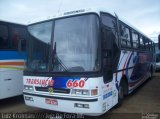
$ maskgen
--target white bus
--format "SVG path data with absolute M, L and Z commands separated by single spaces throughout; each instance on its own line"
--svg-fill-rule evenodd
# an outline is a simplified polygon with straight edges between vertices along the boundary
M 25 47 L 25 43 L 27 30 L 25 25 L 15 24 L 17 23 L 12 23 L 0 20 L 0 99 L 3 99 L 23 94 L 23 77 L 24 61 L 26 58 L 25 51 L 24 53 Z
M 30 37 L 27 48 L 27 57 L 26 68 L 24 72 L 23 82 L 24 86 L 24 96 L 25 104 L 30 106 L 63 112 L 72 113 L 79 113 L 87 115 L 99 115 L 103 114 L 116 105 L 121 105 L 123 101 L 124 96 L 130 93 L 146 80 L 151 77 L 154 71 L 155 67 L 154 43 L 146 36 L 136 29 L 121 20 L 115 15 L 109 12 L 103 10 L 85 9 L 84 9 L 58 14 L 55 18 L 28 25 L 28 30 L 30 34 Z

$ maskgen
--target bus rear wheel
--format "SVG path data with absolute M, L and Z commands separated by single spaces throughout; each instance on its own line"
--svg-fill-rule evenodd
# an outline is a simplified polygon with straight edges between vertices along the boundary
M 153 77 L 154 69 L 153 71 L 153 66 L 151 66 L 150 69 L 150 75 L 149 79 L 151 79 Z

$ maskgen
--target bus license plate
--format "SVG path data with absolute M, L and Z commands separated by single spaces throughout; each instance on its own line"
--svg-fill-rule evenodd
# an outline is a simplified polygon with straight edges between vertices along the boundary
M 50 99 L 46 98 L 45 101 L 46 104 L 57 105 L 58 105 L 58 101 L 54 99 Z

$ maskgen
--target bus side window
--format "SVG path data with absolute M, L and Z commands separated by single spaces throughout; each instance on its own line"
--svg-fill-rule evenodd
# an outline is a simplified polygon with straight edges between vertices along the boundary
M 132 38 L 133 48 L 139 48 L 139 43 L 138 34 L 134 31 L 132 31 Z
M 143 37 L 144 45 L 144 50 L 149 51 L 149 42 L 147 38 L 145 37 Z
M 0 25 L 0 49 L 4 49 L 9 47 L 8 38 L 8 27 L 4 25 Z
M 148 48 L 145 50 L 150 51 L 150 42 L 147 42 L 146 48 Z
M 150 43 L 149 39 L 147 39 L 148 41 L 147 50 L 150 51 L 151 51 L 151 41 Z
M 26 29 L 24 28 L 13 26 L 12 29 L 11 37 L 12 39 L 11 38 L 12 42 L 12 48 L 15 49 L 19 49 L 17 48 L 21 46 L 21 50 L 24 51 L 25 50 L 26 38 L 27 38 L 26 33 Z
M 151 53 L 153 51 L 152 47 L 152 43 L 151 40 L 149 44 L 150 48 Z
M 156 50 L 155 49 L 155 44 L 156 43 L 152 42 L 152 47 L 154 54 Z
M 148 39 L 147 40 L 145 43 L 145 50 L 150 51 L 150 45 L 151 45 Z
M 115 17 L 111 16 L 110 14 L 102 13 L 101 15 L 102 23 L 107 29 L 111 29 L 109 30 L 116 36 L 114 37 L 118 37 L 117 34 L 116 21 Z M 118 44 L 119 40 L 118 42 L 118 38 L 115 39 L 116 44 Z
M 140 49 L 144 50 L 145 49 L 144 40 L 142 39 L 144 39 L 141 35 L 140 37 Z
M 120 25 L 120 30 L 121 42 L 121 46 L 124 48 L 130 48 L 131 46 L 130 32 L 129 27 L 128 29 L 125 25 L 121 24 Z
M 14 33 L 13 31 L 12 42 L 12 47 L 15 49 L 19 48 L 18 47 L 19 37 L 19 33 L 15 31 Z

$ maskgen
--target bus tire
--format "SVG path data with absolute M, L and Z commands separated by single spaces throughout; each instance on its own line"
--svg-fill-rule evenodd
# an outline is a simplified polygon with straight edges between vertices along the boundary
M 125 84 L 126 86 L 124 79 L 122 79 L 119 86 L 118 95 L 118 102 L 117 106 L 120 107 L 122 104 L 124 99 L 125 91 Z
M 150 69 L 150 78 L 149 78 L 150 80 L 153 76 L 153 71 L 154 73 L 153 68 L 153 66 L 151 66 Z

